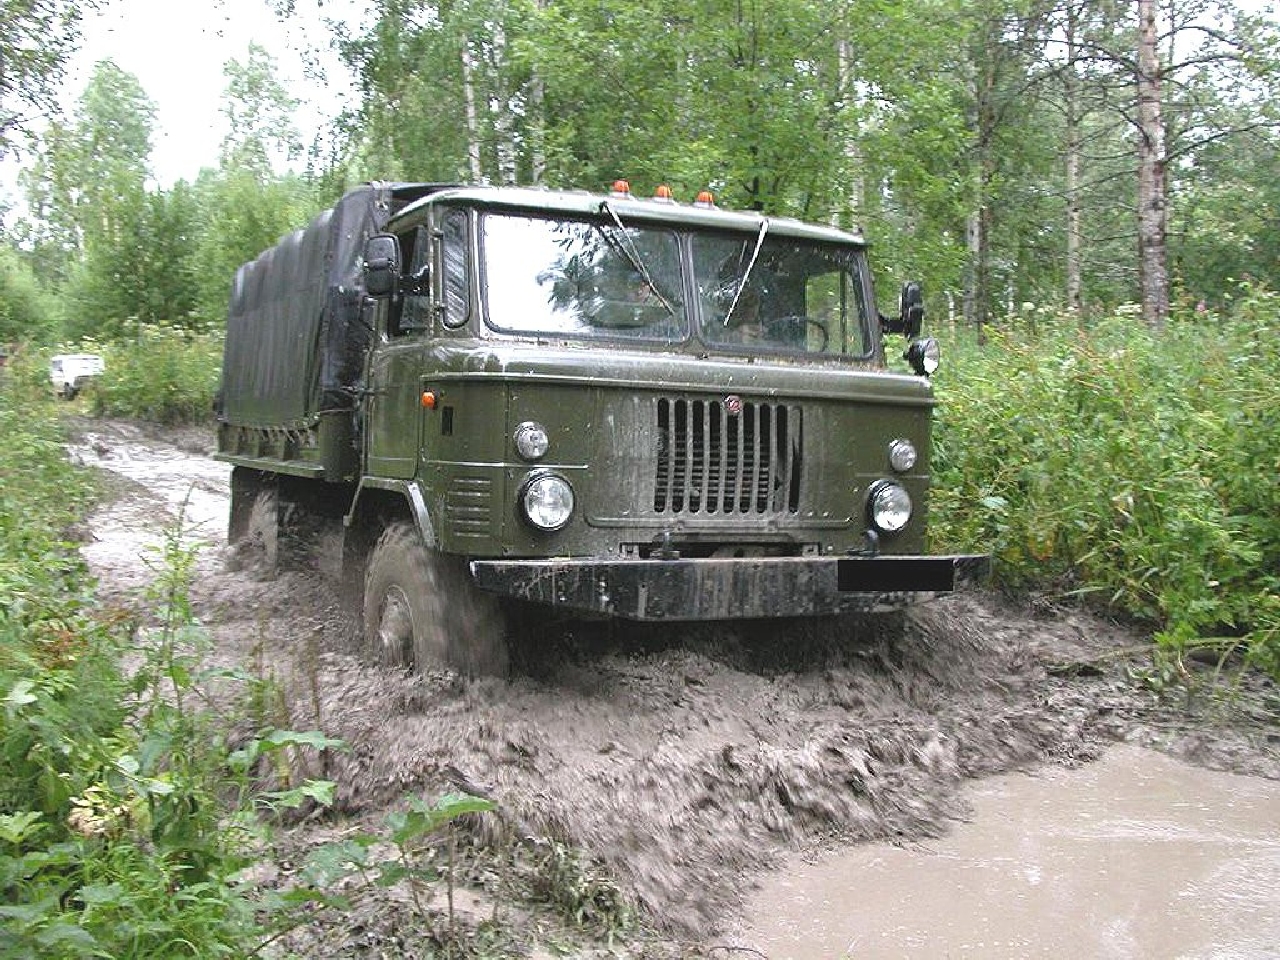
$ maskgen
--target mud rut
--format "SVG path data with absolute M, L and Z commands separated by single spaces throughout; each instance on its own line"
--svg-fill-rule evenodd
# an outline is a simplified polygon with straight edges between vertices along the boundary
M 1275 690 L 1262 680 L 1245 680 L 1229 705 L 1209 698 L 1164 702 L 1141 681 L 1140 639 L 1114 624 L 1073 611 L 1046 610 L 1039 616 L 989 595 L 953 598 L 913 613 L 900 640 L 831 620 L 786 627 L 773 622 L 687 628 L 540 625 L 529 629 L 514 657 L 522 674 L 509 681 L 465 681 L 446 675 L 411 678 L 363 665 L 357 658 L 357 619 L 340 606 L 322 540 L 291 546 L 296 562 L 271 577 L 228 556 L 224 541 L 228 469 L 207 459 L 205 436 L 149 433 L 132 424 L 88 422 L 72 456 L 116 476 L 116 498 L 93 518 L 86 551 L 107 602 L 129 602 L 151 577 L 139 554 L 181 507 L 202 548 L 193 598 L 220 661 L 248 665 L 278 677 L 289 694 L 280 709 L 298 730 L 315 726 L 350 743 L 351 751 L 328 758 L 325 776 L 338 782 L 338 811 L 360 817 L 390 807 L 406 794 L 468 789 L 497 800 L 508 829 L 573 845 L 597 861 L 656 928 L 684 938 L 706 937 L 731 918 L 752 878 L 785 851 L 865 838 L 934 836 L 965 811 L 955 789 L 963 779 L 1040 764 L 1086 762 L 1114 739 L 1149 745 L 1209 767 L 1280 779 Z

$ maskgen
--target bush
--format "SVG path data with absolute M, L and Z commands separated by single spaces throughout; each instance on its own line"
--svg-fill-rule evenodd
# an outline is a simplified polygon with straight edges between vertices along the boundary
M 233 750 L 225 741 L 221 723 L 195 704 L 201 636 L 193 622 L 186 594 L 194 568 L 194 551 L 173 528 L 157 561 L 145 633 L 138 627 L 142 615 L 98 609 L 86 568 L 67 532 L 94 500 L 91 474 L 68 463 L 52 405 L 21 402 L 2 388 L 0 405 L 0 958 L 99 956 L 142 958 L 247 955 L 279 925 L 299 922 L 306 914 L 263 911 L 263 901 L 234 879 L 256 849 L 255 809 L 324 801 L 333 785 L 313 782 L 268 795 L 253 790 L 255 763 L 294 749 L 322 749 L 333 744 L 318 734 L 263 730 L 248 749 Z
M 1193 645 L 1246 650 L 1253 662 L 1280 674 L 1280 481 L 1280 296 L 1245 288 L 1230 317 L 1184 311 L 1156 335 L 1128 310 L 1086 328 L 1067 318 L 1035 327 L 1014 322 L 982 348 L 961 338 L 951 345 L 946 373 L 937 381 L 941 403 L 936 439 L 932 528 L 939 549 L 991 549 L 999 582 L 1015 587 L 1094 597 L 1158 626 L 1158 640 L 1176 654 Z
M 89 391 L 92 410 L 96 415 L 132 418 L 173 425 L 205 422 L 211 417 L 214 397 L 219 381 L 222 356 L 222 335 L 216 332 L 193 332 L 163 325 L 136 324 L 129 340 L 112 342 L 92 351 L 103 353 L 107 371 Z

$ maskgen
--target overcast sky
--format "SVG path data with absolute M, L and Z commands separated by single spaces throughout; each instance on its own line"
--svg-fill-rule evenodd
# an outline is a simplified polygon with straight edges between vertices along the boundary
M 297 0 L 298 15 L 287 23 L 278 21 L 266 0 L 110 0 L 102 14 L 85 19 L 83 44 L 69 88 L 79 96 L 95 63 L 108 59 L 136 77 L 159 110 L 151 163 L 158 182 L 164 187 L 181 178 L 193 179 L 202 166 L 215 165 L 226 128 L 219 109 L 226 82 L 222 67 L 229 58 L 245 60 L 250 42 L 256 42 L 274 56 L 280 76 L 306 108 L 299 111 L 298 123 L 305 142 L 310 140 L 315 125 L 327 119 L 341 93 L 329 93 L 304 76 L 301 50 L 327 47 L 329 40 L 310 0 Z M 360 2 L 326 4 L 334 16 L 362 9 Z M 331 56 L 328 73 L 340 88 L 348 82 Z
M 64 105 L 70 114 L 96 63 L 108 59 L 135 76 L 158 109 L 151 162 L 156 181 L 166 188 L 179 179 L 193 180 L 203 166 L 215 166 L 226 127 L 220 108 L 226 81 L 222 67 L 229 58 L 246 59 L 250 42 L 257 42 L 275 58 L 279 76 L 302 104 L 295 119 L 304 143 L 309 143 L 317 128 L 333 116 L 350 92 L 350 80 L 331 53 L 326 57 L 328 88 L 305 76 L 302 50 L 328 49 L 328 35 L 316 12 L 314 0 L 297 0 L 298 15 L 286 24 L 277 20 L 267 0 L 108 0 L 103 11 L 84 20 L 82 45 L 66 80 Z M 327 15 L 344 18 L 357 16 L 366 7 L 362 0 L 330 0 L 324 5 Z M 0 171 L 0 194 L 15 200 L 17 164 L 9 161 Z

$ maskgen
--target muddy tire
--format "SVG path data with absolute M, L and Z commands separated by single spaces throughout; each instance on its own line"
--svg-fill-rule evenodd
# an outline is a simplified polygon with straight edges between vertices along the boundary
M 462 559 L 427 549 L 413 524 L 398 522 L 389 526 L 371 552 L 366 573 L 363 613 L 365 647 L 369 657 L 379 663 L 423 672 L 443 667 L 470 675 L 506 675 L 508 663 L 504 617 L 498 599 L 476 588 Z

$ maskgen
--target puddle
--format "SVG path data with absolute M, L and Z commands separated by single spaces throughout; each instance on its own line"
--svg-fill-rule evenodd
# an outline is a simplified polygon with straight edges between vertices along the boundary
M 796 863 L 767 879 L 748 904 L 746 916 L 760 918 L 741 938 L 774 960 L 831 960 L 835 958 L 968 957 L 1231 958 L 1237 960 L 1280 957 L 1280 783 L 1202 770 L 1136 747 L 1116 746 L 1100 761 L 1074 769 L 1055 768 L 989 778 L 966 791 L 973 817 L 941 839 L 905 848 L 879 843 L 847 848 L 814 864 Z

